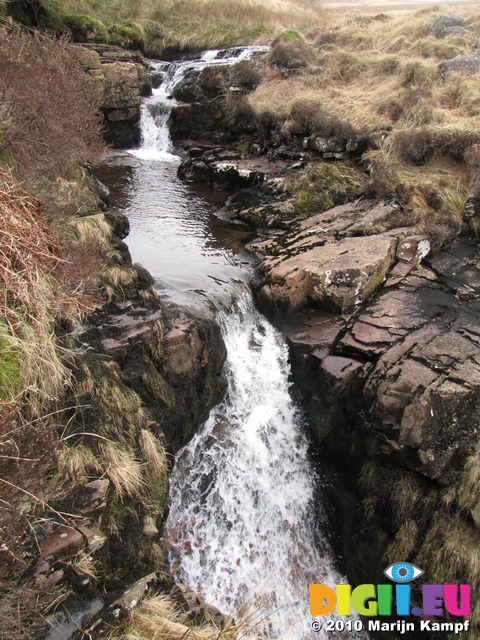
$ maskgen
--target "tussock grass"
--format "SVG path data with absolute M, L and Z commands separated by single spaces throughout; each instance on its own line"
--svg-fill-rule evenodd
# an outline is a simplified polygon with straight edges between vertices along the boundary
M 142 465 L 127 448 L 111 443 L 100 445 L 101 452 L 105 465 L 105 469 L 106 473 L 112 482 L 120 499 L 125 496 L 134 497 L 140 496 L 142 490 L 145 486 L 145 482 Z
M 428 28 L 442 12 L 438 7 L 424 11 L 366 16 L 330 12 L 328 27 L 320 32 L 312 30 L 306 38 L 315 57 L 307 70 L 286 74 L 273 67 L 265 75 L 264 81 L 246 97 L 257 118 L 266 113 L 284 122 L 281 135 L 306 136 L 315 135 L 345 139 L 362 133 L 371 150 L 361 159 L 372 175 L 367 192 L 399 198 L 411 214 L 411 222 L 424 230 L 434 226 L 450 226 L 450 236 L 455 235 L 462 226 L 461 213 L 472 178 L 472 158 L 479 155 L 480 75 L 465 77 L 457 74 L 443 81 L 438 69 L 439 62 L 456 55 L 470 53 L 480 34 L 480 22 L 477 12 L 467 8 L 457 8 L 473 31 L 471 36 L 453 37 L 442 40 L 427 35 Z
M 123 286 L 127 286 L 133 283 L 138 277 L 138 273 L 135 269 L 116 266 L 112 266 L 108 271 L 108 278 L 110 282 L 114 287 Z
M 101 246 L 105 246 L 106 242 L 112 235 L 112 230 L 103 213 L 98 213 L 93 215 L 72 219 L 71 224 L 74 228 L 81 243 L 87 245 L 91 243 L 95 243 Z
M 58 245 L 42 224 L 38 212 L 38 203 L 18 186 L 9 170 L 0 169 L 0 304 L 3 320 L 0 330 L 2 349 L 2 363 L 6 363 L 15 374 L 5 377 L 1 395 L 8 400 L 28 400 L 28 415 L 38 416 L 54 402 L 60 389 L 68 383 L 68 373 L 60 357 L 55 340 L 55 325 L 57 318 L 74 316 L 79 312 L 76 303 L 60 287 L 56 276 L 62 266 Z
M 142 456 L 146 463 L 146 471 L 154 481 L 159 481 L 166 484 L 167 474 L 167 459 L 165 449 L 161 443 L 151 432 L 146 429 L 142 429 L 140 432 L 140 448 Z
M 99 461 L 95 456 L 92 450 L 83 445 L 78 445 L 70 447 L 65 446 L 60 450 L 58 458 L 59 471 L 62 476 L 67 476 L 72 479 L 75 483 L 79 483 L 86 482 L 89 474 L 101 474 L 103 470 Z
M 458 482 L 445 493 L 444 500 L 445 504 L 449 507 L 456 503 L 458 507 L 461 511 L 468 511 L 480 505 L 480 447 L 473 455 L 469 457 L 466 463 L 461 476 Z
M 470 584 L 472 594 L 478 593 L 480 586 L 480 532 L 458 518 L 454 518 L 443 513 L 439 513 L 434 516 L 433 523 L 429 530 L 425 541 L 419 549 L 417 546 L 417 556 L 413 561 L 421 566 L 429 567 L 428 583 L 447 583 L 451 584 L 462 583 Z M 473 627 L 480 625 L 480 602 L 474 597 L 472 601 L 471 623 Z
M 77 37 L 140 48 L 150 55 L 160 56 L 169 51 L 192 51 L 211 48 L 253 43 L 265 43 L 286 29 L 291 28 L 306 31 L 314 27 L 321 28 L 325 27 L 325 10 L 301 0 L 267 0 L 263 2 L 251 0 L 165 0 L 161 3 L 150 0 L 141 2 L 110 0 L 100 3 L 95 0 L 42 0 L 42 5 L 46 8 L 47 18 L 43 20 L 44 25 L 59 30 L 67 28 Z

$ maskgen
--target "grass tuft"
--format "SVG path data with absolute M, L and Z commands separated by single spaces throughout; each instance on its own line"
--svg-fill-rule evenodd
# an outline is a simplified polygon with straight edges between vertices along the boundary
M 126 496 L 133 497 L 138 497 L 145 486 L 145 480 L 143 476 L 143 469 L 142 465 L 128 449 L 117 445 L 113 443 L 100 446 L 102 456 L 104 460 L 106 473 L 112 482 L 120 499 Z
M 167 460 L 166 453 L 162 444 L 151 432 L 143 428 L 140 433 L 140 449 L 142 453 L 142 457 L 146 463 L 146 471 L 153 480 L 159 482 L 166 483 L 167 475 Z

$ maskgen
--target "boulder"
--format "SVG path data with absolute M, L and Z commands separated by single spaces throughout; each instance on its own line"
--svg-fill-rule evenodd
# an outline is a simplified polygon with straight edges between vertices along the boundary
M 260 186 L 266 178 L 274 175 L 287 165 L 284 161 L 271 162 L 265 158 L 246 156 L 237 151 L 225 151 L 218 147 L 208 149 L 200 154 L 195 153 L 181 164 L 178 170 L 179 177 L 189 182 L 199 182 L 207 184 L 210 188 L 221 191 Z
M 432 35 L 441 39 L 451 36 L 459 36 L 471 34 L 473 32 L 469 27 L 465 26 L 465 20 L 460 16 L 448 14 L 443 14 L 427 29 L 427 35 Z
M 312 247 L 299 243 L 293 247 L 289 247 L 282 257 L 268 257 L 263 260 L 260 267 L 264 275 L 265 283 L 260 292 L 260 297 L 288 312 L 296 312 L 310 304 L 315 307 L 342 312 L 352 309 L 371 295 L 381 284 L 394 258 L 397 239 L 394 235 L 383 234 L 363 238 L 347 237 L 335 242 L 312 238 Z
M 454 74 L 459 73 L 468 76 L 474 75 L 480 71 L 480 49 L 476 49 L 472 55 L 459 55 L 451 59 L 444 61 L 439 64 L 439 69 L 441 76 L 445 79 Z

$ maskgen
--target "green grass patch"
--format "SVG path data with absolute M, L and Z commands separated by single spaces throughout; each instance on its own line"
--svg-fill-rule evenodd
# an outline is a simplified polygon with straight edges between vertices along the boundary
M 18 354 L 8 338 L 7 332 L 5 327 L 0 321 L 0 400 L 5 401 L 11 400 L 16 394 L 20 388 L 21 379 L 19 362 L 18 361 Z
M 349 199 L 357 195 L 364 181 L 364 177 L 362 173 L 342 163 L 330 164 L 325 161 L 308 165 L 302 172 L 293 174 L 286 178 L 284 185 L 286 191 L 295 195 L 297 206 L 301 213 L 311 213 L 317 211 L 323 211 L 336 205 L 344 203 Z

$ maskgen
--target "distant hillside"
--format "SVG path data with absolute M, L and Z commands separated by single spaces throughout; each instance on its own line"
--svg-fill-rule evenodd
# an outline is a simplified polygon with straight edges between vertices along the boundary
M 323 10 L 306 0 L 266 0 L 260 4 L 252 0 L 147 0 L 140 2 L 136 0 L 106 0 L 102 2 L 95 0 L 13 0 L 6 4 L 8 12 L 13 18 L 25 24 L 51 30 L 57 33 L 69 32 L 76 41 L 106 42 L 139 49 L 151 56 L 163 56 L 169 53 L 185 52 L 215 47 L 226 47 L 237 44 L 266 43 L 286 28 L 294 28 L 302 31 L 324 26 L 325 16 Z

